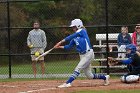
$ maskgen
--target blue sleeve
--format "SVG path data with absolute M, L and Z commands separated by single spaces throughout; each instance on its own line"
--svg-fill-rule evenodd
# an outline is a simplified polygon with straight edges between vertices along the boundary
M 129 44 L 133 43 L 132 42 L 132 40 L 130 34 L 128 34 L 129 36 Z
M 68 36 L 68 37 L 65 38 L 65 41 L 69 41 L 76 37 L 80 36 L 81 35 L 81 31 L 79 32 L 73 33 L 73 34 Z
M 65 48 L 67 50 L 72 48 L 75 44 L 74 40 L 71 40 L 69 44 L 64 46 L 64 50 Z
M 130 58 L 126 60 L 124 60 L 120 61 L 124 64 L 131 64 L 132 63 L 132 59 Z
M 122 45 L 121 44 L 121 37 L 120 39 L 121 35 L 119 33 L 117 40 L 118 46 Z

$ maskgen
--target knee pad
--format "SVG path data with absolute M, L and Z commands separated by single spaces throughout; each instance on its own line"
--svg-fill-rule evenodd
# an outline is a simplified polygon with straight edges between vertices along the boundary
M 125 76 L 121 76 L 120 80 L 122 81 L 120 82 L 127 83 L 131 83 L 135 82 L 139 80 L 139 76 L 137 75 L 123 75 Z

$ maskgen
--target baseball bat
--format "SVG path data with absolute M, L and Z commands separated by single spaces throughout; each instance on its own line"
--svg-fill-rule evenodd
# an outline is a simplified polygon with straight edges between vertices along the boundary
M 43 57 L 51 52 L 54 48 L 52 48 L 48 50 L 36 58 L 35 61 L 37 61 L 42 57 Z

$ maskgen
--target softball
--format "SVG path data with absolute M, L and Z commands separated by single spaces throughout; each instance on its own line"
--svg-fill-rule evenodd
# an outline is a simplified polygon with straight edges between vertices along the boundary
M 33 46 L 34 45 L 29 45 L 29 48 L 32 48 Z
M 35 56 L 37 57 L 41 54 L 39 52 L 35 52 Z

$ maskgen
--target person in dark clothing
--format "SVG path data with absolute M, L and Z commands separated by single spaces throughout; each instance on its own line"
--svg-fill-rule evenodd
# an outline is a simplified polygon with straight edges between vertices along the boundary
M 128 59 L 122 60 L 117 63 L 118 64 L 126 64 L 128 68 L 129 72 L 126 74 L 122 76 L 121 77 L 121 81 L 125 83 L 130 83 L 138 81 L 140 76 L 139 77 L 140 73 L 140 53 L 136 50 L 136 46 L 132 44 L 130 44 L 126 46 L 126 55 Z
M 118 47 L 118 52 L 127 52 L 125 51 L 126 45 L 131 44 L 131 40 L 132 42 L 130 34 L 128 32 L 128 27 L 123 26 L 122 28 L 121 26 L 121 34 L 120 32 L 117 39 Z M 124 53 L 118 53 L 118 58 L 125 58 L 126 56 L 126 54 Z

